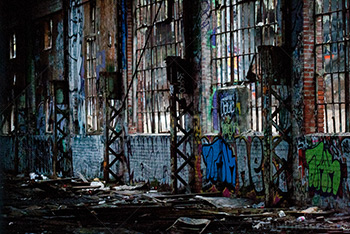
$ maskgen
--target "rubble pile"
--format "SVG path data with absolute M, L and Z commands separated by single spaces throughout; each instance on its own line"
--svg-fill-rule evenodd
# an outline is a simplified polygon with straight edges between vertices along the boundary
M 244 198 L 227 198 L 218 193 L 184 194 L 173 195 L 165 192 L 159 192 L 146 183 L 135 184 L 131 186 L 125 185 L 109 184 L 97 179 L 89 181 L 81 175 L 76 178 L 63 178 L 51 179 L 43 175 L 32 173 L 28 176 L 5 176 L 3 188 L 3 201 L 2 216 L 4 233 L 350 233 L 350 214 L 339 210 L 323 210 L 317 207 L 295 208 L 266 208 L 263 202 L 257 202 Z

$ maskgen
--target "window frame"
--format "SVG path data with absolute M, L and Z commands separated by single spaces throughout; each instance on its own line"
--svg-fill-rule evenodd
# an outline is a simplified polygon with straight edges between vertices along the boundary
M 10 39 L 10 59 L 15 59 L 17 56 L 17 42 L 16 33 L 12 33 Z
M 96 4 L 93 0 L 89 6 L 90 6 L 89 10 L 90 14 L 89 24 L 88 33 L 85 37 L 84 44 L 85 68 L 85 94 L 86 128 L 85 130 L 87 134 L 95 135 L 93 134 L 100 134 L 101 130 L 101 119 L 99 118 L 100 110 L 100 105 L 98 93 L 97 88 L 97 73 L 96 69 L 97 63 L 97 49 L 96 26 Z
M 50 50 L 52 47 L 53 27 L 53 20 L 51 19 L 44 21 L 44 50 Z
M 314 3 L 314 49 L 313 53 L 314 57 L 314 68 L 315 72 L 314 76 L 315 84 L 315 117 L 317 125 L 317 131 L 327 133 L 341 133 L 350 131 L 350 102 L 349 87 L 350 83 L 349 76 L 349 69 L 350 63 L 349 59 L 350 53 L 349 48 L 350 38 L 350 26 L 348 22 L 350 21 L 350 4 L 347 0 L 347 6 L 345 0 L 321 0 Z
M 250 91 L 249 109 L 250 107 L 250 128 L 256 131 L 263 131 L 263 120 L 262 93 L 261 72 L 259 59 L 258 46 L 263 45 L 270 45 L 277 46 L 281 38 L 281 29 L 277 17 L 278 7 L 277 0 L 249 0 L 245 1 L 235 0 L 216 0 L 211 2 L 210 27 L 210 37 L 211 69 L 212 79 L 211 86 L 214 94 L 219 88 L 230 87 L 237 85 L 246 85 Z M 212 111 L 213 115 L 219 112 L 218 105 L 212 105 L 216 109 Z M 247 18 L 245 12 L 249 14 Z M 224 77 L 225 73 L 229 75 Z
M 170 110 L 169 106 L 170 90 L 170 85 L 167 79 L 165 58 L 168 56 L 179 56 L 183 58 L 184 47 L 183 46 L 184 37 L 183 30 L 183 0 L 178 0 L 160 1 L 156 0 L 148 1 L 134 0 L 134 16 L 135 20 L 134 31 L 134 38 L 136 43 L 134 49 L 134 67 L 137 77 L 134 92 L 135 101 L 133 109 L 136 116 L 137 133 L 170 133 Z M 144 48 L 145 51 L 138 68 L 135 67 Z M 160 4 L 163 4 L 156 19 L 154 19 Z M 147 45 L 144 45 L 150 32 L 151 34 Z

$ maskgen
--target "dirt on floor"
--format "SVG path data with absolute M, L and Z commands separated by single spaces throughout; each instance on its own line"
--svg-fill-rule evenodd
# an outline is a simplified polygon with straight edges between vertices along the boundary
M 339 210 L 322 210 L 317 207 L 266 208 L 263 203 L 256 204 L 251 200 L 243 198 L 227 198 L 218 193 L 182 194 L 172 195 L 165 192 L 159 192 L 146 183 L 136 184 L 132 186 L 123 185 L 107 184 L 97 179 L 89 181 L 84 178 L 64 178 L 52 179 L 33 173 L 29 175 L 4 175 L 2 184 L 1 233 L 350 233 L 350 213 Z

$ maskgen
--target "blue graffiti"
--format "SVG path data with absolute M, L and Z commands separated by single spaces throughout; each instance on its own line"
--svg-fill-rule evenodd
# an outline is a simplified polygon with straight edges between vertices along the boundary
M 217 138 L 210 144 L 203 144 L 202 149 L 202 153 L 204 161 L 206 165 L 206 178 L 215 182 L 219 181 L 220 182 L 224 182 L 235 186 L 236 182 L 236 163 L 234 155 L 233 157 L 233 152 L 230 148 L 228 144 L 221 138 Z

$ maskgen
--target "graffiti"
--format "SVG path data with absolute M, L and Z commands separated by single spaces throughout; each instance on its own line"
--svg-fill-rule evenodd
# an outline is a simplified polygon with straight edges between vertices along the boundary
M 72 151 L 74 152 L 73 163 L 74 175 L 78 172 L 82 173 L 85 177 L 90 178 L 94 178 L 99 177 L 100 179 L 103 175 L 101 165 L 103 161 L 104 151 L 104 145 L 102 140 L 102 136 L 93 136 L 83 137 L 79 136 L 72 139 Z
M 319 144 L 312 148 L 305 150 L 305 156 L 309 169 L 309 187 L 313 187 L 318 191 L 322 192 L 336 195 L 338 192 L 341 180 L 341 163 L 337 160 L 333 160 L 333 157 L 329 150 L 325 145 L 324 142 L 320 142 Z
M 143 181 L 157 181 L 163 184 L 169 185 L 171 180 L 170 181 L 171 167 L 169 158 L 170 152 L 170 136 L 143 136 L 137 135 L 135 136 L 130 136 L 129 138 L 131 147 L 129 147 L 125 150 L 127 150 L 130 167 L 130 171 L 129 180 L 134 182 Z M 187 142 L 182 144 L 183 148 L 182 152 L 186 152 L 190 154 L 192 150 L 189 143 Z M 186 180 L 188 177 L 189 172 L 187 166 L 178 174 Z M 177 165 L 180 165 L 185 161 L 180 157 L 178 155 Z M 178 183 L 180 187 L 182 183 Z
M 241 100 L 248 100 L 248 90 L 243 87 L 235 87 L 231 89 L 219 89 L 218 91 L 220 110 L 220 116 L 221 132 L 224 139 L 231 142 L 234 140 L 234 136 L 248 129 L 248 120 L 247 116 L 249 111 L 247 105 L 241 105 Z
M 227 140 L 232 141 L 234 135 L 239 133 L 238 121 L 239 117 L 239 111 L 240 103 L 237 102 L 237 94 L 235 90 L 229 91 L 221 91 L 220 89 L 219 96 L 220 107 L 221 129 L 222 135 L 225 140 Z
M 248 158 L 247 143 L 245 139 L 246 138 L 238 138 L 236 141 L 236 146 L 237 164 L 237 168 L 239 181 L 239 188 L 248 187 L 250 184 L 250 178 L 248 164 L 249 163 Z
M 237 122 L 231 123 L 231 118 L 230 120 L 227 116 L 224 120 L 225 121 L 221 123 L 221 129 L 222 127 L 221 133 L 222 131 L 222 136 L 229 141 L 233 140 L 235 135 L 239 134 L 239 127 Z
M 202 0 L 201 9 L 202 14 L 201 16 L 202 20 L 201 27 L 202 29 L 206 29 L 206 28 L 210 27 L 210 1 L 206 0 Z
M 252 182 L 254 186 L 256 192 L 259 193 L 263 191 L 263 171 L 262 173 L 263 165 L 263 149 L 262 140 L 257 137 L 254 137 L 251 143 L 250 162 L 250 169 Z
M 254 199 L 259 198 L 264 194 L 264 170 L 263 137 L 254 135 L 243 135 L 238 137 L 234 137 L 234 141 L 228 144 L 223 138 L 216 136 L 211 141 L 206 137 L 202 137 L 202 156 L 204 160 L 205 179 L 210 181 L 217 185 L 215 182 L 225 182 L 229 188 L 234 187 L 237 194 L 248 196 Z M 274 187 L 274 200 L 275 204 L 286 199 L 288 191 L 287 180 L 288 173 L 287 170 L 287 163 L 290 152 L 290 144 L 282 139 L 278 136 L 273 139 L 276 146 L 274 150 L 272 163 L 273 169 L 272 175 Z M 231 145 L 234 152 L 231 151 Z
M 211 106 L 213 107 L 212 109 L 213 125 L 214 130 L 219 130 L 219 126 L 218 113 L 219 108 L 218 106 L 218 102 L 217 97 L 218 99 L 218 93 L 215 86 L 213 93 L 211 97 Z
M 234 188 L 236 184 L 236 161 L 234 155 L 233 157 L 233 152 L 228 144 L 221 138 L 216 138 L 212 143 L 202 144 L 202 151 L 203 159 L 206 165 L 206 178 L 215 182 L 223 182 L 232 185 Z
M 195 115 L 193 118 L 193 123 L 194 135 L 195 141 L 198 145 L 201 144 L 201 132 L 200 119 L 199 115 Z
M 228 115 L 232 117 L 237 114 L 238 111 L 239 113 L 239 110 L 236 104 L 237 104 L 237 99 L 236 94 L 234 91 L 233 95 L 228 95 L 220 99 L 220 107 L 221 117 Z
M 343 160 L 347 161 L 346 162 L 346 168 L 350 168 L 350 140 L 349 138 L 345 138 L 341 143 L 341 146 L 343 154 Z M 350 192 L 350 178 L 348 175 L 347 178 L 345 182 L 345 187 L 346 185 L 347 192 Z
M 286 164 L 288 159 L 289 149 L 289 145 L 287 141 L 282 140 L 276 147 L 274 150 L 275 152 L 273 160 L 273 177 L 277 177 L 274 181 L 274 182 L 280 190 L 284 193 L 288 192 L 286 170 L 283 170 L 283 168 Z M 272 140 L 275 142 L 281 139 L 279 138 L 281 137 L 276 137 Z M 280 172 L 278 171 L 281 170 Z

